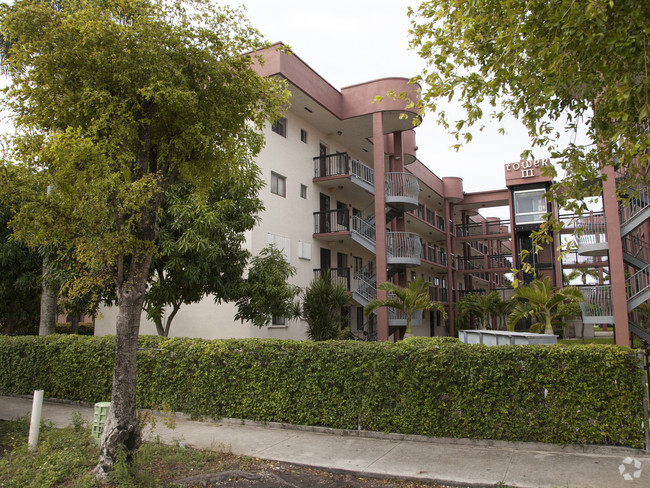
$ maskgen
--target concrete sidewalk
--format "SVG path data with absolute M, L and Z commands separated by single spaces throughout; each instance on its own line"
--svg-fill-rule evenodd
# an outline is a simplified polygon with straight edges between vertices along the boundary
M 650 486 L 650 455 L 644 451 L 625 448 L 558 446 L 545 444 L 447 439 L 428 439 L 423 437 L 303 427 L 224 420 L 217 422 L 201 422 L 189 420 L 183 413 L 175 416 L 176 426 L 172 431 L 159 420 L 153 432 L 145 431 L 146 438 L 158 437 L 168 443 L 182 441 L 190 447 L 228 451 L 235 454 L 316 467 L 334 471 L 344 471 L 367 475 L 434 480 L 444 484 L 486 486 L 501 484 L 518 487 L 627 488 Z M 76 411 L 91 422 L 93 414 L 92 408 L 46 400 L 43 407 L 43 417 L 62 427 L 69 425 L 72 413 Z M 0 396 L 0 419 L 8 420 L 28 415 L 31 410 L 31 398 Z

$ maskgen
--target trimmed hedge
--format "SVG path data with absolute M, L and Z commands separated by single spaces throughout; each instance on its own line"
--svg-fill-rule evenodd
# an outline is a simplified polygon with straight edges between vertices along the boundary
M 621 445 L 643 447 L 643 389 L 638 366 L 630 349 L 613 346 L 498 346 L 466 345 L 449 338 L 411 338 L 396 344 L 343 341 L 312 342 L 273 340 L 216 340 L 141 337 L 138 361 L 138 403 L 141 408 L 166 408 L 198 416 L 243 418 L 247 419 L 436 436 L 543 442 Z M 114 337 L 62 336 L 40 337 L 0 337 L 0 394 L 29 394 L 36 389 L 45 389 L 45 396 L 90 402 L 110 400 L 114 344 Z

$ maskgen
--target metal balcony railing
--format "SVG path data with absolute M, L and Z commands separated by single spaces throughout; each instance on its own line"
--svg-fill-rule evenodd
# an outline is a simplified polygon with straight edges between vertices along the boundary
M 574 223 L 575 229 L 582 229 L 582 233 L 577 238 L 578 246 L 584 246 L 608 242 L 607 241 L 605 214 L 601 212 L 591 214 L 582 216 L 581 218 Z
M 484 256 L 469 256 L 465 257 L 461 256 L 456 256 L 456 262 L 458 270 L 470 270 L 485 269 Z
M 348 153 L 344 152 L 339 152 L 337 153 L 315 157 L 314 160 L 314 177 L 325 177 L 341 175 L 348 175 L 350 170 L 349 160 L 350 160 Z
M 621 226 L 624 226 L 630 222 L 633 218 L 646 209 L 650 207 L 650 191 L 647 186 L 637 189 L 634 195 L 632 195 L 626 203 L 619 206 L 619 211 Z
M 644 240 L 634 235 L 627 235 L 622 240 L 623 248 L 623 252 L 630 255 L 646 264 L 650 263 L 650 244 Z
M 565 254 L 562 259 L 562 263 L 565 265 L 580 264 L 588 264 L 597 263 L 594 257 L 590 256 L 585 256 L 581 255 L 574 251 L 575 252 L 570 252 Z M 600 256 L 601 261 L 607 260 L 607 256 Z
M 351 228 L 352 231 L 360 235 L 373 243 L 376 242 L 376 233 L 374 223 L 370 221 L 366 220 L 361 217 L 357 216 L 353 216 L 351 220 L 352 225 Z
M 374 169 L 359 160 L 351 160 L 350 165 L 351 171 L 351 175 L 355 176 L 361 180 L 374 187 Z
M 376 275 L 362 271 L 362 272 L 354 274 L 352 282 L 352 291 L 357 293 L 367 301 L 377 298 L 376 279 Z
M 626 280 L 626 292 L 628 301 L 633 300 L 645 292 L 650 288 L 650 265 L 647 266 L 635 273 Z
M 488 265 L 490 269 L 495 268 L 512 268 L 513 264 L 512 255 L 507 255 L 503 254 L 499 255 L 497 254 L 493 254 L 488 256 Z
M 418 234 L 407 232 L 388 232 L 386 237 L 387 255 L 390 258 L 398 258 L 419 259 L 421 252 L 421 242 Z
M 338 268 L 325 268 L 313 269 L 315 278 L 318 278 L 329 272 L 331 280 L 336 284 L 343 284 L 346 290 L 350 291 L 350 286 L 351 282 L 350 277 L 350 267 L 340 267 Z
M 611 285 L 598 285 L 594 286 L 583 286 L 579 287 L 582 292 L 584 299 L 580 304 L 584 318 L 593 317 L 613 317 L 612 294 L 612 290 Z
M 314 229 L 314 233 L 318 234 L 321 233 L 345 232 L 350 230 L 350 224 L 349 211 L 348 207 L 343 209 L 337 209 L 325 211 L 314 212 L 314 220 L 315 224 Z
M 409 173 L 397 172 L 390 172 L 385 174 L 386 197 L 402 197 L 417 200 L 420 190 L 417 180 L 417 177 Z
M 501 221 L 488 221 L 480 223 L 474 223 L 466 225 L 464 224 L 459 224 L 455 226 L 457 237 L 469 237 L 483 235 L 490 235 L 510 233 L 510 220 L 503 220 Z

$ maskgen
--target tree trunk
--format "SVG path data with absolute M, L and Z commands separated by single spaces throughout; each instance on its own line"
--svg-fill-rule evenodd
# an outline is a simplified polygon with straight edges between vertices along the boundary
M 547 334 L 553 334 L 553 330 L 550 316 L 546 316 L 548 317 L 545 317 L 545 326 L 544 333 Z
M 80 321 L 79 316 L 72 316 L 71 319 L 70 330 L 70 334 L 78 334 L 79 332 L 79 323 Z
M 131 460 L 132 456 L 137 450 L 141 441 L 140 430 L 136 417 L 136 362 L 140 321 L 144 299 L 146 279 L 129 283 L 123 287 L 122 292 L 118 294 L 118 304 L 119 308 L 116 323 L 116 339 L 113 383 L 110 408 L 100 443 L 100 455 L 99 462 L 95 470 L 96 476 L 100 479 L 105 479 L 113 464 L 120 449 L 124 451 L 127 461 Z M 145 259 L 139 267 L 146 276 L 150 260 Z
M 43 258 L 43 274 L 40 315 L 39 330 L 39 335 L 41 336 L 53 334 L 55 333 L 55 326 L 57 311 L 57 293 L 49 288 L 46 282 L 45 277 L 48 265 L 47 258 Z

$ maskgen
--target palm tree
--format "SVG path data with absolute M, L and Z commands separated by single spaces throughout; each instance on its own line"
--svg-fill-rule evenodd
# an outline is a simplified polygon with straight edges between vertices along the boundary
M 421 278 L 416 278 L 409 283 L 407 288 L 401 287 L 390 282 L 381 283 L 378 287 L 379 290 L 387 291 L 390 294 L 386 300 L 373 299 L 365 306 L 364 311 L 365 316 L 369 316 L 380 307 L 387 307 L 396 309 L 405 314 L 407 324 L 405 334 L 412 334 L 411 324 L 414 313 L 420 310 L 426 310 L 433 309 L 441 312 L 446 319 L 447 315 L 443 305 L 438 302 L 431 301 L 428 291 L 431 283 Z
M 307 336 L 312 340 L 318 341 L 334 339 L 342 339 L 346 334 L 344 329 L 345 319 L 341 310 L 350 305 L 352 300 L 345 285 L 332 279 L 329 270 L 311 282 L 304 292 L 301 315 L 308 325 Z
M 490 317 L 498 312 L 498 304 L 501 300 L 498 292 L 493 291 L 486 295 L 482 295 L 473 293 L 467 295 L 460 300 L 457 307 L 461 321 L 475 317 L 481 319 L 482 329 L 484 330 L 488 328 L 488 322 Z
M 499 330 L 506 330 L 507 317 L 514 309 L 516 302 L 511 299 L 504 300 L 500 295 L 499 300 L 496 304 L 496 314 L 499 319 Z
M 513 297 L 516 302 L 514 309 L 508 317 L 507 324 L 509 330 L 513 330 L 517 322 L 524 318 L 534 318 L 544 326 L 544 333 L 549 334 L 553 333 L 552 325 L 561 323 L 559 319 L 572 315 L 565 310 L 557 309 L 561 304 L 567 302 L 579 302 L 583 300 L 583 295 L 579 289 L 571 286 L 562 288 L 553 287 L 548 276 L 542 280 L 536 279 L 528 285 L 517 287 L 514 292 Z
M 585 268 L 574 268 L 571 272 L 567 274 L 563 273 L 563 280 L 565 285 L 569 285 L 572 280 L 576 278 L 580 277 L 583 285 L 587 285 L 587 278 L 590 277 L 597 279 L 599 278 L 597 269 Z

